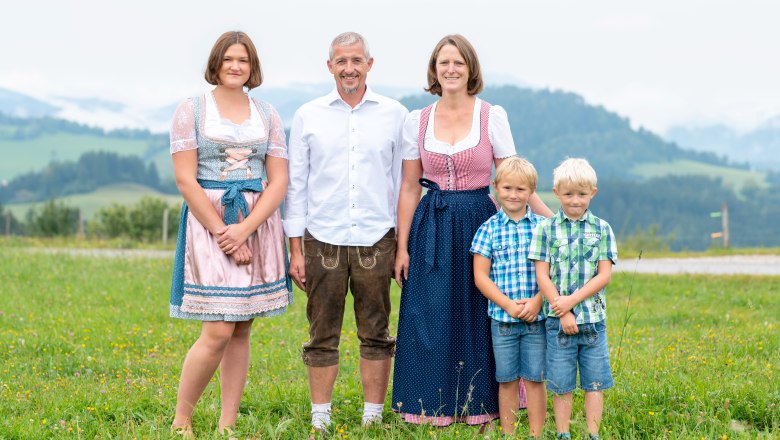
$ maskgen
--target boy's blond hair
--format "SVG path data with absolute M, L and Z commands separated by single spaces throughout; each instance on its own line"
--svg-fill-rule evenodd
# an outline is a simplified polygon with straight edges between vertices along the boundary
M 538 177 L 535 167 L 526 159 L 516 156 L 512 156 L 503 160 L 497 169 L 494 180 L 494 184 L 498 184 L 500 180 L 509 175 L 515 175 L 521 177 L 531 188 L 534 192 L 536 190 Z
M 578 187 L 586 187 L 594 190 L 597 186 L 597 176 L 595 171 L 586 159 L 582 158 L 566 158 L 553 172 L 553 180 L 554 188 L 558 189 L 560 184 L 570 183 Z

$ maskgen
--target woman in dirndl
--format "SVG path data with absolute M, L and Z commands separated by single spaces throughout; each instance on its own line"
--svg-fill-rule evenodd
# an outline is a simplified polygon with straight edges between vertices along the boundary
M 208 93 L 183 101 L 176 110 L 171 131 L 171 150 L 176 183 L 185 202 L 182 211 L 171 288 L 170 313 L 172 317 L 202 321 L 200 336 L 190 349 L 183 363 L 172 430 L 185 438 L 193 438 L 192 415 L 196 404 L 216 370 L 220 369 L 221 408 L 218 429 L 221 434 L 230 434 L 235 424 L 240 400 L 246 383 L 250 356 L 250 334 L 253 318 L 280 315 L 292 301 L 292 289 L 286 268 L 288 262 L 279 208 L 287 189 L 287 151 L 283 126 L 277 111 L 268 104 L 249 97 L 247 91 L 262 84 L 262 73 L 255 45 L 245 33 L 234 31 L 219 36 L 211 51 L 205 73 L 205 80 L 216 87 Z
M 473 236 L 480 225 L 498 211 L 489 189 L 493 166 L 516 153 L 506 113 L 500 106 L 491 105 L 475 96 L 484 88 L 476 51 L 462 35 L 447 35 L 436 45 L 428 63 L 428 92 L 441 97 L 433 105 L 409 113 L 404 128 L 403 174 L 398 206 L 398 234 L 395 270 L 396 280 L 402 287 L 393 382 L 393 410 L 400 412 L 404 421 L 442 426 L 457 422 L 484 424 L 498 417 L 498 385 L 496 381 L 487 300 L 474 285 L 470 247 Z M 534 212 L 552 214 L 535 193 L 529 201 Z M 525 408 L 524 387 L 520 386 L 519 404 Z M 428 191 L 420 200 L 423 186 Z

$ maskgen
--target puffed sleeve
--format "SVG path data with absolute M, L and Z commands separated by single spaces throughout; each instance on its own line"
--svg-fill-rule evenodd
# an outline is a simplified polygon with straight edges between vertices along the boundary
M 403 141 L 402 156 L 403 160 L 420 160 L 419 143 L 420 110 L 414 110 L 407 115 L 403 127 Z
M 276 110 L 270 104 L 266 103 L 270 120 L 269 135 L 269 143 L 266 155 L 287 159 L 288 159 L 288 151 L 285 139 L 284 127 L 280 116 Z
M 490 109 L 488 126 L 489 136 L 493 149 L 494 158 L 499 159 L 513 156 L 517 154 L 506 112 L 501 106 L 496 105 L 492 105 Z
M 196 140 L 196 132 L 194 112 L 194 104 L 191 98 L 182 102 L 177 108 L 174 115 L 170 132 L 170 153 L 173 154 L 182 151 L 190 150 L 198 148 Z

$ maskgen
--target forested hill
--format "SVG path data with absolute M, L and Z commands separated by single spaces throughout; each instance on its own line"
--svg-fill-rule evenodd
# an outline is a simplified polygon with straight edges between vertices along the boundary
M 640 180 L 643 176 L 635 171 L 634 167 L 641 164 L 671 162 L 677 160 L 689 160 L 716 165 L 736 167 L 714 154 L 684 150 L 643 129 L 633 130 L 629 120 L 598 106 L 589 105 L 577 94 L 559 91 L 539 90 L 504 86 L 486 88 L 479 96 L 486 101 L 503 107 L 507 113 L 518 153 L 532 161 L 539 171 L 541 188 L 549 187 L 553 168 L 566 157 L 585 157 L 593 164 L 601 178 L 632 180 Z M 419 109 L 433 102 L 435 97 L 423 94 L 400 100 L 408 109 Z

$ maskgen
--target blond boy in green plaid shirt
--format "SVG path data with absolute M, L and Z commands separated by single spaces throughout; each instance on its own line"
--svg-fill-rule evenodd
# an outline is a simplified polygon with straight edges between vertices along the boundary
M 576 377 L 579 369 L 580 386 L 585 392 L 585 404 L 586 420 L 590 438 L 597 439 L 603 408 L 603 390 L 615 385 L 610 370 L 605 323 L 606 315 L 605 287 L 610 282 L 612 265 L 617 262 L 617 249 L 614 235 L 608 223 L 593 215 L 588 209 L 591 200 L 597 192 L 597 179 L 595 171 L 585 159 L 567 159 L 554 170 L 554 193 L 561 203 L 561 210 L 554 216 L 540 223 L 535 231 L 529 250 L 529 259 L 535 260 L 537 282 L 546 302 L 544 309 L 546 316 L 547 345 L 546 368 L 547 389 L 554 393 L 553 406 L 558 438 L 570 438 L 569 427 L 572 409 L 572 392 L 576 385 Z

